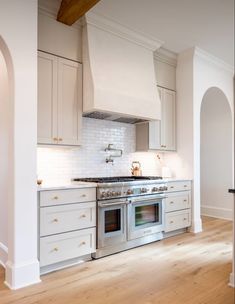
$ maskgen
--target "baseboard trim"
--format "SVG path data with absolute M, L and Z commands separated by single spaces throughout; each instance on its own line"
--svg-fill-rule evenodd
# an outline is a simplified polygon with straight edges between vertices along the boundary
M 207 206 L 209 205 L 202 205 L 201 208 L 201 214 L 205 216 L 208 216 L 222 219 L 229 220 L 233 220 L 233 210 L 231 209 L 222 208 Z
M 5 269 L 6 265 L 6 264 L 8 256 L 8 249 L 4 244 L 0 242 L 0 263 Z
M 229 286 L 235 288 L 235 274 L 233 273 L 231 273 L 230 276 Z
M 38 260 L 34 260 L 25 263 L 19 264 L 14 264 L 10 261 L 7 261 L 6 266 L 5 282 L 4 282 L 6 286 L 13 290 L 19 289 L 30 285 L 36 284 L 41 282 L 40 277 L 39 263 Z

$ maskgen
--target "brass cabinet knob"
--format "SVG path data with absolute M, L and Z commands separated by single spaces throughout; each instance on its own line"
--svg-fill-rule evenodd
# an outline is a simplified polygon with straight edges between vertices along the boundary
M 174 201 L 171 201 L 170 204 L 174 204 Z
M 56 217 L 53 221 L 54 222 L 58 222 L 59 221 Z
M 186 218 L 182 219 L 185 221 L 188 219 Z
M 82 214 L 81 217 L 84 218 L 87 216 L 84 214 Z
M 54 196 L 53 199 L 56 200 L 60 197 L 57 196 Z
M 63 139 L 61 138 L 57 139 L 60 141 L 63 141 Z
M 53 138 L 54 141 L 58 141 L 58 138 L 54 137 L 56 138 Z
M 187 202 L 187 199 L 184 199 L 184 202 Z
M 81 246 L 86 244 L 86 242 L 84 241 L 80 243 Z
M 86 197 L 86 194 L 82 194 L 81 197 Z
M 188 185 L 184 185 L 185 189 L 187 186 Z
M 59 250 L 56 246 L 53 250 L 53 251 L 57 252 Z
M 175 221 L 170 221 L 170 224 L 173 224 L 174 222 Z

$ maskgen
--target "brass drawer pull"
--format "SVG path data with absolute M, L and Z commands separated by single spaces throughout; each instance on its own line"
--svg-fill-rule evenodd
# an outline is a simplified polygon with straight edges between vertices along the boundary
M 170 186 L 171 189 L 175 188 L 173 187 L 175 186 Z
M 86 197 L 86 194 L 82 194 L 81 197 Z
M 63 139 L 61 138 L 57 139 L 60 141 L 63 141 Z
M 58 141 L 58 138 L 53 138 L 53 141 Z

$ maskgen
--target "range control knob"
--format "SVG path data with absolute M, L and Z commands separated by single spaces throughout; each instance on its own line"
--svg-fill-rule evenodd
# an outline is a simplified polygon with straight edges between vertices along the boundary
M 168 190 L 167 186 L 162 187 L 165 189 L 163 189 L 164 191 Z
M 111 196 L 111 192 L 109 191 L 106 192 L 106 197 L 110 197 Z
M 164 189 L 165 188 L 161 186 L 160 188 L 159 186 L 159 191 L 163 191 Z
M 148 191 L 148 189 L 146 188 L 141 188 L 140 192 L 141 190 L 141 193 L 147 193 Z
M 128 189 L 126 193 L 128 195 L 129 195 L 133 194 L 133 190 L 129 189 Z
M 113 191 L 112 190 L 112 194 L 111 192 L 112 196 L 117 196 L 117 192 Z
M 101 194 L 101 198 L 105 198 L 106 196 L 106 192 L 104 190 Z
M 153 187 L 152 190 L 152 192 L 157 192 L 159 189 L 157 187 Z

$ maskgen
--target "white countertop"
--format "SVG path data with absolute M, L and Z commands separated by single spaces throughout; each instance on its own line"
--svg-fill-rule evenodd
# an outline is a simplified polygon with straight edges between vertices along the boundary
M 46 184 L 46 183 L 41 185 L 37 187 L 37 191 L 57 190 L 75 189 L 88 188 L 93 188 L 97 186 L 97 184 L 96 183 L 86 182 L 72 182 L 74 183 L 60 185 L 50 184 Z
M 57 190 L 76 189 L 87 188 L 92 188 L 97 186 L 97 183 L 89 182 L 70 182 L 72 183 L 60 185 L 56 184 L 49 184 L 43 183 L 40 187 L 39 185 L 37 189 L 38 191 Z M 190 179 L 176 178 L 164 178 L 161 180 L 156 180 L 157 183 L 165 182 L 164 183 L 168 182 L 187 181 Z

